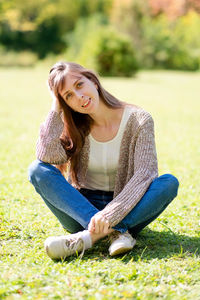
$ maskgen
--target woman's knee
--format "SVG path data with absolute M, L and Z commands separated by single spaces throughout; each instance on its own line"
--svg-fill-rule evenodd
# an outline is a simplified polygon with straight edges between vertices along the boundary
M 40 176 L 40 173 L 42 173 L 41 162 L 38 160 L 36 160 L 32 162 L 28 168 L 28 178 L 31 183 L 33 183 L 38 176 Z
M 32 184 L 37 183 L 42 180 L 45 179 L 45 181 L 47 177 L 51 168 L 56 168 L 49 164 L 43 162 L 39 160 L 36 160 L 32 162 L 28 169 L 28 178 L 29 180 Z
M 168 193 L 170 193 L 172 197 L 173 200 L 177 195 L 178 191 L 179 183 L 178 179 L 173 175 L 171 174 L 165 174 L 161 176 L 160 175 L 160 179 L 161 179 L 165 181 L 165 186 L 166 184 L 165 188 L 167 189 Z

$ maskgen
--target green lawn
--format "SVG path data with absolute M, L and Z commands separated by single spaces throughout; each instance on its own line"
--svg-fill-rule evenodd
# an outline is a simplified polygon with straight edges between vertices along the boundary
M 199 206 L 200 186 L 200 74 L 164 71 L 140 72 L 135 79 L 113 78 L 107 78 L 103 80 L 104 86 L 115 95 L 121 99 L 141 106 L 151 113 L 155 121 L 156 139 L 159 164 L 159 174 L 171 173 L 178 177 L 180 184 L 179 195 L 163 214 L 139 235 L 136 245 L 132 252 L 120 257 L 112 258 L 107 255 L 108 244 L 107 240 L 98 243 L 94 248 L 89 250 L 82 259 L 75 257 L 68 258 L 65 262 L 54 263 L 45 253 L 43 243 L 48 236 L 64 234 L 64 230 L 36 193 L 27 179 L 27 167 L 35 158 L 35 145 L 40 124 L 44 119 L 51 105 L 51 101 L 46 87 L 47 69 L 35 68 L 37 69 L 0 69 L 1 86 L 0 91 L 0 197 L 1 201 L 0 212 L 0 274 L 1 278 L 0 289 L 0 299 L 137 299 L 179 299 L 183 300 L 194 299 L 200 299 L 200 230 L 200 210 Z

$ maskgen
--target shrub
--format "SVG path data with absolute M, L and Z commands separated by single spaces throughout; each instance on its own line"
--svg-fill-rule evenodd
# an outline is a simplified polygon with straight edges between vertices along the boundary
M 199 36 L 200 20 L 200 16 L 192 11 L 189 13 L 173 21 L 169 21 L 166 16 L 162 15 L 153 19 L 147 17 L 143 18 L 142 27 L 143 37 L 142 35 L 143 45 L 140 57 L 141 63 L 144 68 L 163 68 L 168 69 L 191 70 L 196 70 L 200 69 L 200 40 Z
M 123 35 L 118 33 L 115 29 L 104 23 L 101 18 L 98 19 L 93 17 L 87 22 L 83 23 L 83 21 L 78 24 L 72 36 L 68 36 L 68 43 L 70 46 L 66 54 L 69 60 L 74 60 L 88 67 L 96 70 L 100 75 L 105 76 L 130 76 L 134 74 L 138 69 L 138 65 L 136 60 L 135 55 L 134 49 L 131 42 L 129 38 Z
M 96 64 L 97 71 L 101 74 L 105 76 L 132 76 L 138 69 L 138 63 L 137 63 L 134 50 L 130 40 L 126 37 L 118 33 L 113 29 L 103 28 L 98 32 L 97 39 L 96 43 L 97 43 L 95 56 Z

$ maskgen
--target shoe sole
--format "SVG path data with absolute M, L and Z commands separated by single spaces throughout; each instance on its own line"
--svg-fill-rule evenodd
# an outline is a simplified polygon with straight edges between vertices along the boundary
M 110 256 L 113 256 L 125 253 L 133 249 L 133 246 L 129 247 L 123 247 L 117 248 L 113 250 L 112 251 L 111 253 L 110 251 Z
M 130 245 L 126 247 L 121 246 L 121 248 L 118 244 L 118 248 L 116 245 L 116 247 L 112 247 L 112 251 L 111 252 L 109 248 L 109 252 L 110 256 L 113 256 L 125 253 L 133 249 L 136 243 L 136 241 L 134 238 L 133 241 L 132 245 Z

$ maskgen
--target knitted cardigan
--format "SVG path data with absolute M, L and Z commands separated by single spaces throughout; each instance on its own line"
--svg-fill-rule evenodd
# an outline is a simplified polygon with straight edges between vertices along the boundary
M 157 163 L 157 159 L 154 135 L 154 125 L 153 120 L 150 114 L 142 109 L 137 107 L 133 107 L 131 114 L 127 122 L 123 135 L 121 143 L 118 167 L 115 180 L 114 197 L 112 201 L 102 210 L 97 213 L 104 217 L 109 221 L 110 227 L 116 226 L 136 205 L 140 200 L 147 190 L 152 181 L 158 176 Z M 54 111 L 50 111 L 45 122 L 41 125 L 39 138 L 37 142 L 36 151 L 37 158 L 44 162 L 52 164 L 62 164 L 67 162 L 67 156 L 59 138 L 63 130 L 63 122 L 60 115 Z M 90 145 L 88 136 L 85 139 L 85 143 L 79 157 L 79 164 L 77 176 L 80 187 L 84 187 L 84 185 L 89 159 Z

